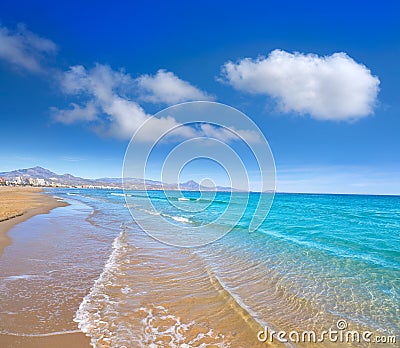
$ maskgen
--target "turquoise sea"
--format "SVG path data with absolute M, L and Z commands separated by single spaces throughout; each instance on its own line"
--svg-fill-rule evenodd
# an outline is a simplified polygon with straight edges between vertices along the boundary
M 276 194 L 272 207 L 267 218 L 255 232 L 249 233 L 248 226 L 254 211 L 251 207 L 252 199 L 258 199 L 259 194 L 250 194 L 249 207 L 241 219 L 227 235 L 212 243 L 198 248 L 181 248 L 168 246 L 145 235 L 130 219 L 122 191 L 96 190 L 67 190 L 58 192 L 59 195 L 71 195 L 99 211 L 98 224 L 118 223 L 125 227 L 114 243 L 114 258 L 110 259 L 104 274 L 119 267 L 120 241 L 124 242 L 123 253 L 137 260 L 139 248 L 149 262 L 162 269 L 164 274 L 168 272 L 190 284 L 194 295 L 202 290 L 197 288 L 196 279 L 188 272 L 186 261 L 173 257 L 173 253 L 182 254 L 199 261 L 192 271 L 211 275 L 232 297 L 243 308 L 260 324 L 288 331 L 292 329 L 328 328 L 339 319 L 346 320 L 349 326 L 364 328 L 389 335 L 400 335 L 400 197 L 390 196 L 297 194 Z M 204 224 L 225 210 L 228 204 L 240 206 L 247 195 L 240 193 L 210 193 L 212 203 L 199 213 L 189 207 L 199 203 L 199 192 L 184 192 L 185 199 L 177 201 L 187 208 L 170 204 L 176 202 L 177 192 L 150 191 L 149 195 L 158 212 L 175 224 Z M 136 297 L 134 303 L 138 304 L 138 288 L 145 292 L 147 284 L 140 284 L 140 273 L 135 272 L 136 263 L 124 258 L 124 269 L 127 277 L 117 277 L 122 289 L 126 287 L 126 298 L 117 300 L 130 303 L 129 297 Z M 89 294 L 77 315 L 77 320 L 83 328 L 93 325 L 89 313 L 97 307 L 97 300 Z M 134 209 L 140 210 L 144 192 L 127 192 L 128 204 L 135 204 Z M 164 304 L 176 299 L 164 295 Z M 175 289 L 178 296 L 185 289 Z M 107 321 L 103 314 L 98 313 L 102 320 Z M 228 224 L 230 220 L 226 219 L 222 223 Z M 162 281 L 158 286 L 163 291 Z M 95 287 L 92 292 L 101 291 Z M 93 328 L 87 330 L 93 335 Z M 155 218 L 149 213 L 150 220 Z
M 132 218 L 127 206 L 135 210 L 135 217 L 149 226 L 154 221 L 154 232 L 159 226 L 154 211 L 148 211 L 144 191 L 78 189 L 59 189 L 48 191 L 71 203 L 90 207 L 91 213 L 87 219 L 96 229 L 95 243 L 86 242 L 88 266 L 98 250 L 109 250 L 104 266 L 76 311 L 75 320 L 81 330 L 90 336 L 95 347 L 246 347 L 255 346 L 257 330 L 265 326 L 276 331 L 309 330 L 321 331 L 335 328 L 339 320 L 345 321 L 348 330 L 372 331 L 374 335 L 400 336 L 400 196 L 386 196 L 310 194 L 276 194 L 269 214 L 256 231 L 249 233 L 249 226 L 259 194 L 251 192 L 245 213 L 240 220 L 229 226 L 230 232 L 213 242 L 202 246 L 186 248 L 165 244 L 147 235 Z M 178 192 L 149 191 L 149 196 L 158 216 L 171 223 L 171 230 L 160 230 L 158 237 L 189 227 L 207 226 L 209 232 L 226 229 L 230 222 L 230 214 L 217 223 L 208 224 L 231 206 L 233 210 L 242 208 L 247 196 L 243 193 L 213 193 L 183 192 L 183 199 Z M 352 346 L 375 346 L 364 342 L 353 343 Z M 292 342 L 287 346 L 303 346 L 307 344 Z M 397 344 L 388 343 L 380 346 L 393 347 Z M 188 232 L 191 241 L 197 236 Z M 182 231 L 182 239 L 187 243 L 187 238 Z M 82 241 L 86 238 L 82 227 Z M 202 210 L 195 207 L 203 204 Z

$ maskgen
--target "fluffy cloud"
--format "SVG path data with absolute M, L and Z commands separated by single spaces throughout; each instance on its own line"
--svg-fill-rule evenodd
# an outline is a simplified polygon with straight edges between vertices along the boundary
M 115 71 L 106 65 L 97 64 L 93 69 L 89 70 L 82 66 L 74 66 L 62 74 L 60 78 L 61 88 L 65 94 L 78 97 L 85 100 L 83 107 L 76 104 L 72 103 L 72 108 L 63 110 L 52 108 L 53 117 L 55 121 L 67 124 L 79 122 L 90 122 L 92 127 L 98 131 L 106 135 L 122 138 L 129 138 L 140 125 L 150 117 L 135 101 L 131 100 L 123 94 L 125 87 L 130 85 L 132 82 L 131 76 L 121 71 Z
M 196 134 L 189 126 L 182 126 L 171 117 L 161 118 L 155 118 L 148 114 L 144 110 L 134 98 L 128 96 L 133 95 L 137 99 L 141 99 L 134 90 L 143 78 L 153 79 L 147 75 L 134 79 L 122 70 L 116 71 L 105 65 L 98 64 L 92 69 L 88 70 L 82 66 L 74 66 L 60 76 L 60 83 L 62 90 L 65 94 L 78 97 L 85 100 L 82 106 L 71 102 L 71 108 L 65 109 L 51 108 L 54 121 L 66 124 L 81 122 L 89 123 L 91 128 L 104 135 L 125 139 L 131 138 L 135 131 L 147 121 L 146 136 L 142 141 L 153 141 L 171 128 L 178 127 L 173 134 L 187 138 Z M 175 92 L 174 97 L 184 101 L 192 99 L 195 95 L 192 91 L 199 91 L 187 82 L 181 80 L 172 73 L 161 71 L 154 77 L 167 75 L 169 79 L 173 80 L 176 85 L 182 88 Z M 171 96 L 167 98 L 167 92 L 160 88 L 160 95 L 156 94 L 156 90 L 152 91 L 154 100 L 160 101 L 173 100 Z
M 228 62 L 223 65 L 222 72 L 224 79 L 236 89 L 250 93 L 267 95 L 276 99 L 281 110 L 285 112 L 293 111 L 302 114 L 308 114 L 315 119 L 324 120 L 355 120 L 372 114 L 379 89 L 379 79 L 371 74 L 370 70 L 365 66 L 356 62 L 345 53 L 336 53 L 329 56 L 321 57 L 313 54 L 291 53 L 280 50 L 274 50 L 266 57 L 260 57 L 256 59 L 245 58 L 236 63 Z
M 93 121 L 97 119 L 97 109 L 92 102 L 88 102 L 85 106 L 81 107 L 75 103 L 70 104 L 71 108 L 62 110 L 54 107 L 50 108 L 50 109 L 54 116 L 55 121 L 68 125 L 74 123 L 78 121 Z
M 180 79 L 171 72 L 163 70 L 159 70 L 155 76 L 145 75 L 142 76 L 137 79 L 138 84 L 143 93 L 142 99 L 146 101 L 158 103 L 174 104 L 191 100 L 213 100 L 213 98 L 189 83 Z
M 31 72 L 43 72 L 44 70 L 41 63 L 45 56 L 57 52 L 57 47 L 53 42 L 47 39 L 41 37 L 27 30 L 24 25 L 19 24 L 14 32 L 5 27 L 0 27 L 0 58 L 10 63 L 15 67 L 24 69 Z

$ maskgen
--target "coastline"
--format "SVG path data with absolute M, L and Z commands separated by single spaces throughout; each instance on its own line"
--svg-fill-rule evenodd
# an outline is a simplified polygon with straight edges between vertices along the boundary
M 16 239 L 14 245 L 14 237 L 10 237 L 8 233 L 16 226 L 38 215 L 45 214 L 49 214 L 54 208 L 70 206 L 70 204 L 49 194 L 45 194 L 43 188 L 29 187 L 0 187 L 0 259 L 4 256 L 4 251 L 6 247 L 20 244 Z M 0 346 L 7 348 L 25 347 L 28 348 L 56 347 L 63 348 L 69 347 L 86 348 L 90 347 L 90 339 L 76 327 L 76 330 L 63 332 L 53 332 L 42 334 L 14 334 L 0 333 Z M 65 320 L 69 322 L 69 318 L 65 316 Z
M 55 208 L 69 205 L 68 203 L 58 200 L 53 196 L 44 194 L 43 189 L 31 187 L 0 187 L 0 258 L 5 248 L 13 243 L 12 238 L 8 236 L 8 231 L 18 224 L 40 214 L 47 214 Z M 35 336 L 37 337 L 22 336 L 0 335 L 0 341 L 2 346 L 7 347 L 15 347 L 19 346 L 30 347 L 68 347 L 72 346 L 77 347 L 89 347 L 89 338 L 80 332 L 47 336 Z
M 68 203 L 58 200 L 53 196 L 44 194 L 43 188 L 29 187 L 0 187 L 0 257 L 6 247 L 12 243 L 12 239 L 7 234 L 10 229 L 16 225 L 36 215 L 49 213 L 52 209 L 68 205 Z

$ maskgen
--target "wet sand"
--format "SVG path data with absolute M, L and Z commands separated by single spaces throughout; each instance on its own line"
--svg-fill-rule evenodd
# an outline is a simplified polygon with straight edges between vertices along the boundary
M 67 205 L 67 203 L 58 200 L 54 197 L 41 193 L 44 191 L 40 188 L 32 187 L 4 187 L 0 186 L 0 256 L 2 255 L 4 248 L 12 243 L 11 239 L 7 234 L 8 230 L 17 224 L 28 219 L 33 216 L 39 214 L 45 214 L 54 208 Z
M 2 256 L 5 248 L 11 245 L 13 242 L 12 238 L 8 236 L 8 232 L 15 226 L 25 221 L 38 214 L 47 214 L 53 209 L 59 207 L 67 206 L 67 203 L 50 195 L 44 194 L 42 188 L 26 187 L 0 187 L 0 259 Z M 0 334 L 0 347 L 9 348 L 40 348 L 89 347 L 90 339 L 78 330 L 76 332 L 55 334 L 51 335 L 27 336 Z M 71 318 L 65 318 L 67 322 Z
M 4 335 L 0 335 L 0 346 L 4 348 L 15 348 L 17 347 L 24 348 L 85 348 L 90 347 L 90 339 L 80 332 L 75 333 L 71 333 L 40 337 L 27 337 Z

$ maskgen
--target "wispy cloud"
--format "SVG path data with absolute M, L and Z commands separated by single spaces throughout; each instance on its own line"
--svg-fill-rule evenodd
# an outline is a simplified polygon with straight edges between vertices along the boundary
M 197 136 L 202 136 L 217 139 L 225 143 L 228 143 L 239 139 L 240 137 L 244 141 L 250 144 L 259 143 L 261 142 L 260 134 L 254 130 L 238 130 L 233 127 L 228 128 L 220 127 L 210 124 L 206 123 L 201 125 Z
M 126 139 L 131 138 L 135 131 L 148 120 L 148 130 L 145 141 L 150 141 L 156 139 L 171 128 L 180 127 L 173 133 L 186 137 L 194 136 L 194 131 L 188 127 L 180 126 L 173 117 L 156 118 L 146 112 L 138 101 L 145 99 L 149 101 L 171 103 L 177 100 L 186 101 L 200 97 L 205 98 L 206 94 L 177 77 L 173 73 L 160 70 L 154 78 L 147 75 L 134 79 L 129 74 L 122 70 L 113 70 L 109 65 L 97 64 L 89 70 L 82 66 L 73 66 L 61 75 L 60 82 L 61 89 L 64 93 L 77 99 L 85 99 L 81 105 L 74 102 L 69 109 L 50 108 L 54 119 L 57 123 L 70 124 L 81 122 L 87 123 L 93 129 L 103 135 Z M 160 89 L 155 85 L 157 80 L 162 80 Z M 173 90 L 175 85 L 176 90 L 171 93 L 167 91 L 167 86 Z M 147 86 L 144 92 L 144 85 Z
M 154 75 L 147 74 L 134 78 L 123 70 L 114 70 L 109 65 L 96 64 L 92 69 L 88 69 L 81 65 L 72 66 L 68 71 L 55 71 L 55 76 L 62 92 L 72 98 L 68 108 L 50 107 L 50 111 L 54 121 L 67 125 L 81 123 L 103 136 L 109 136 L 124 139 L 129 139 L 139 127 L 148 121 L 148 131 L 143 141 L 154 140 L 172 128 L 179 127 L 173 134 L 185 137 L 194 136 L 195 131 L 189 127 L 182 126 L 171 117 L 156 118 L 146 112 L 140 103 L 160 103 L 171 105 L 176 103 L 197 100 L 211 100 L 215 98 L 172 73 L 161 69 Z M 46 72 L 43 62 L 47 56 L 56 53 L 57 47 L 55 43 L 48 39 L 39 36 L 26 29 L 23 24 L 19 24 L 14 31 L 0 25 L 0 58 L 10 64 L 15 68 L 36 73 Z
M 136 136 L 138 141 L 153 141 L 164 135 L 166 139 L 175 138 L 210 137 L 227 143 L 239 140 L 239 136 L 248 143 L 256 143 L 261 141 L 259 134 L 253 130 L 239 129 L 227 129 L 209 124 L 201 124 L 196 127 L 181 124 L 170 116 L 158 118 L 147 113 L 141 104 L 144 101 L 149 102 L 170 104 L 201 99 L 213 99 L 206 93 L 201 91 L 186 81 L 182 80 L 171 72 L 159 70 L 155 76 L 143 75 L 135 79 L 123 70 L 114 70 L 109 65 L 97 64 L 90 70 L 81 65 L 73 66 L 67 71 L 61 74 L 59 82 L 62 92 L 75 99 L 68 109 L 50 108 L 54 121 L 68 125 L 76 123 L 82 123 L 99 134 L 124 139 L 130 139 L 141 126 L 145 125 L 145 130 Z
M 95 67 L 89 70 L 82 66 L 73 66 L 67 71 L 62 74 L 59 82 L 62 90 L 66 94 L 70 96 L 75 96 L 77 100 L 85 100 L 80 105 L 76 103 L 72 103 L 70 109 L 64 109 L 52 108 L 51 110 L 55 121 L 67 124 L 82 122 L 90 123 L 90 125 L 103 134 L 120 138 L 129 138 L 138 127 L 150 117 L 143 109 L 140 105 L 126 96 L 125 92 L 131 85 L 133 81 L 129 74 L 111 69 L 108 65 L 96 64 Z
M 51 107 L 50 110 L 52 113 L 55 121 L 61 123 L 68 125 L 77 122 L 87 122 L 94 121 L 98 119 L 98 111 L 96 107 L 93 102 L 87 102 L 84 106 L 80 106 L 75 103 L 71 103 L 69 109 L 59 109 L 55 107 Z
M 366 66 L 356 62 L 345 53 L 337 53 L 324 57 L 311 54 L 296 53 L 292 54 L 281 50 L 274 50 L 266 57 L 260 57 L 256 59 L 245 58 L 235 63 L 230 61 L 224 64 L 222 68 L 223 80 L 238 90 L 250 93 L 270 96 L 276 100 L 280 109 L 284 112 L 296 112 L 300 114 L 308 114 L 312 117 L 319 120 L 356 120 L 372 114 L 376 102 L 380 81 Z
M 37 73 L 44 72 L 45 70 L 42 63 L 47 56 L 56 53 L 57 47 L 53 41 L 39 36 L 26 29 L 26 28 L 23 24 L 19 24 L 15 30 L 11 30 L 4 26 L 0 26 L 0 58 L 18 69 L 22 69 L 31 72 Z
M 143 75 L 136 79 L 136 81 L 141 91 L 141 97 L 143 100 L 155 103 L 164 103 L 169 105 L 192 100 L 214 100 L 214 98 L 186 81 L 182 80 L 172 73 L 161 69 L 154 76 L 148 75 Z

